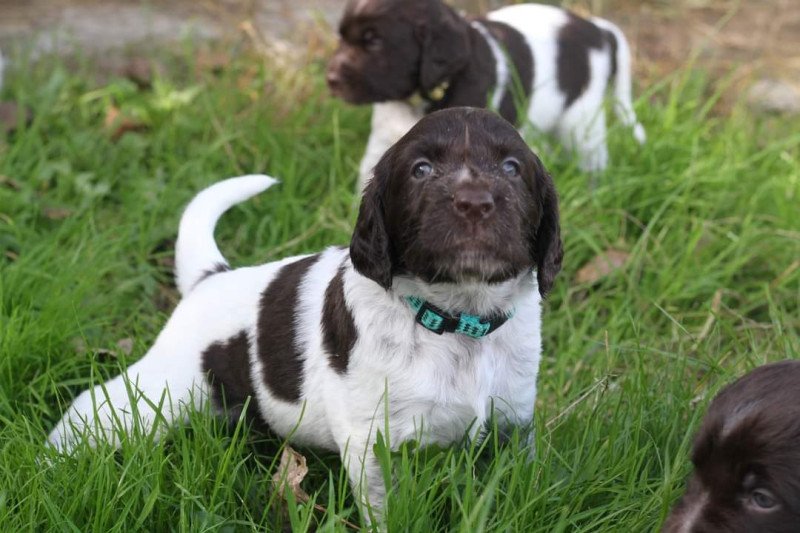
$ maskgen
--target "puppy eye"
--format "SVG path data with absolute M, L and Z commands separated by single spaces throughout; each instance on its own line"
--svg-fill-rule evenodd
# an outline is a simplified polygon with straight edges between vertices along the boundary
M 763 510 L 769 510 L 773 508 L 778 504 L 774 496 L 768 491 L 764 489 L 755 489 L 751 494 L 751 500 L 754 505 L 759 508 Z
M 423 179 L 428 177 L 433 174 L 433 167 L 429 162 L 425 161 L 419 161 L 413 166 L 412 173 L 415 178 L 419 179 Z
M 364 47 L 368 49 L 373 50 L 377 49 L 380 45 L 380 39 L 377 34 L 375 30 L 371 29 L 366 29 L 361 36 L 361 42 Z
M 512 158 L 510 158 L 505 160 L 502 164 L 502 170 L 505 175 L 511 177 L 515 177 L 521 174 L 519 162 Z

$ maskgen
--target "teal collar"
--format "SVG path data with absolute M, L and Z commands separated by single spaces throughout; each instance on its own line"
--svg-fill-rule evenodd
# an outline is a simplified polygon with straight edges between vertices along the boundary
M 420 298 L 413 296 L 406 296 L 405 299 L 416 314 L 416 322 L 434 333 L 453 332 L 460 333 L 475 338 L 483 338 L 498 328 L 514 315 L 513 309 L 503 314 L 499 314 L 489 317 L 485 317 L 463 313 L 457 316 L 452 315 L 444 311 Z

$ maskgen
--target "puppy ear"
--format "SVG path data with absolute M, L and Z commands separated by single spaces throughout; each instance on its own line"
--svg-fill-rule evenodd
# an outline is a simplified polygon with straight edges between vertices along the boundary
M 563 250 L 560 229 L 558 199 L 553 180 L 539 161 L 537 167 L 537 185 L 541 194 L 540 198 L 541 218 L 537 229 L 531 240 L 530 246 L 531 256 L 536 267 L 539 291 L 542 297 L 546 296 L 551 290 L 556 277 L 562 266 Z
M 374 281 L 386 289 L 390 289 L 392 282 L 392 264 L 388 233 L 386 227 L 383 194 L 388 176 L 387 172 L 390 166 L 387 152 L 375 168 L 373 177 L 365 188 L 350 245 L 350 257 L 355 270 L 364 276 Z
M 420 67 L 420 87 L 423 93 L 427 94 L 451 76 L 463 68 L 469 59 L 469 49 L 468 24 L 453 9 L 441 2 L 437 2 L 440 6 L 431 21 L 427 21 L 419 28 L 422 47 Z

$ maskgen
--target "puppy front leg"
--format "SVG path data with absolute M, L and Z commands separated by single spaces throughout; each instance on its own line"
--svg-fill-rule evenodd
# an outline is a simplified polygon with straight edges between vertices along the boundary
M 374 433 L 361 438 L 351 437 L 341 448 L 340 455 L 347 470 L 352 489 L 365 525 L 369 527 L 377 525 L 380 530 L 380 524 L 385 523 L 384 508 L 386 489 L 380 465 L 374 451 L 376 441 Z

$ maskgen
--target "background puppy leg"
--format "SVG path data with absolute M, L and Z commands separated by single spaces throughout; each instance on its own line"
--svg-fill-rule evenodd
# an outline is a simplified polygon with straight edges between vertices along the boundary
M 201 366 L 201 350 L 195 350 L 186 340 L 162 334 L 151 349 L 140 361 L 128 368 L 126 372 L 107 382 L 85 391 L 77 397 L 48 437 L 48 443 L 60 452 L 69 453 L 79 444 L 84 434 L 92 447 L 101 441 L 119 446 L 119 434 L 130 434 L 136 427 L 146 435 L 160 422 L 155 438 L 176 421 L 185 419 L 186 408 L 200 408 L 208 396 L 208 387 Z
M 609 158 L 606 142 L 606 127 L 605 114 L 601 107 L 590 110 L 573 105 L 566 113 L 558 133 L 559 138 L 564 145 L 576 153 L 579 159 L 578 165 L 581 170 L 592 173 L 600 173 L 607 167 Z

